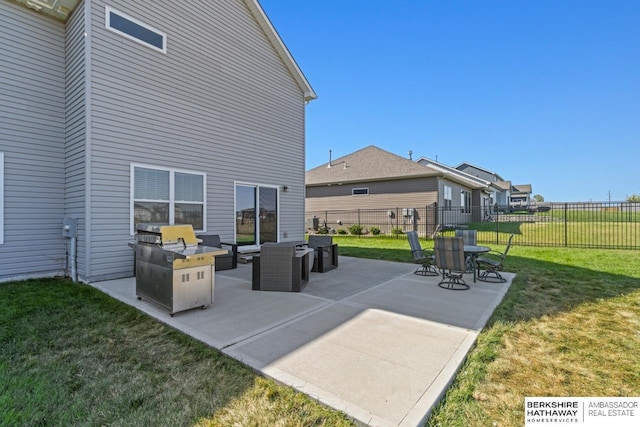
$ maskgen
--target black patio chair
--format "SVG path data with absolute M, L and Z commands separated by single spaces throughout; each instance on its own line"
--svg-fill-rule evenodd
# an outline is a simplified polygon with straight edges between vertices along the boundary
M 433 251 L 426 249 L 422 249 L 419 240 L 418 235 L 416 231 L 410 231 L 406 233 L 410 246 L 412 255 L 415 263 L 422 264 L 414 272 L 414 274 L 426 276 L 436 276 L 439 274 L 434 266 L 435 260 L 435 255 Z M 435 235 L 440 228 L 436 227 Z
M 215 261 L 215 271 L 217 271 L 237 268 L 238 249 L 238 245 L 236 244 L 221 242 L 219 234 L 203 233 L 199 233 L 196 237 L 202 241 L 199 245 L 213 247 L 217 247 L 228 250 L 228 254 L 216 256 Z
M 314 249 L 314 261 L 312 271 L 323 273 L 338 267 L 338 245 L 332 241 L 332 237 L 324 235 L 309 235 L 308 246 Z
M 510 248 L 514 234 L 511 234 L 509 238 L 504 252 L 492 251 L 476 259 L 476 263 L 479 273 L 478 280 L 489 282 L 501 283 L 506 281 L 499 272 L 503 270 L 504 263 Z M 484 267 L 484 271 L 480 273 L 481 267 Z
M 466 271 L 466 261 L 464 251 L 464 243 L 462 238 L 450 237 L 436 237 L 434 246 L 436 266 L 442 271 L 442 279 L 438 286 L 445 289 L 454 290 L 466 290 L 470 288 L 463 279 L 463 275 Z

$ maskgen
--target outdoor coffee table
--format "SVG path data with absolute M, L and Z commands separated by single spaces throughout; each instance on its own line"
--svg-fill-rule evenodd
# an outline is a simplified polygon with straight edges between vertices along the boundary
M 464 249 L 465 257 L 469 257 L 470 263 L 470 267 L 473 271 L 473 282 L 476 282 L 477 273 L 476 262 L 476 258 L 481 254 L 490 252 L 490 248 L 485 246 L 469 245 L 464 245 Z

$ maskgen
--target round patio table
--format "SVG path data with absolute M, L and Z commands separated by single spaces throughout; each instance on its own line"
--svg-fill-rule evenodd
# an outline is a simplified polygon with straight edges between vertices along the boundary
M 473 282 L 476 283 L 477 272 L 476 263 L 476 259 L 480 254 L 487 253 L 491 250 L 490 248 L 485 246 L 471 245 L 464 245 L 464 249 L 465 257 L 469 259 L 470 263 L 470 267 L 473 271 Z

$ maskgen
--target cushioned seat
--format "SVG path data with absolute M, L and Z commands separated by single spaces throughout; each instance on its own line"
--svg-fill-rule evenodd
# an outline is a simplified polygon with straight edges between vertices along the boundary
M 261 246 L 260 255 L 253 256 L 252 269 L 252 290 L 277 291 L 300 292 L 307 283 L 309 279 L 309 264 L 313 261 L 310 259 L 312 250 L 309 248 L 297 248 L 295 243 L 285 242 L 280 243 L 266 243 Z
M 228 250 L 228 254 L 215 257 L 215 270 L 217 271 L 237 268 L 237 245 L 235 244 L 221 242 L 218 234 L 201 233 L 195 236 L 202 241 L 199 245 L 211 247 L 217 247 Z

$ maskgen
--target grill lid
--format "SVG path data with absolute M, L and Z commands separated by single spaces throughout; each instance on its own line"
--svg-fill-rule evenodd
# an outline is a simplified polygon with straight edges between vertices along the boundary
M 149 223 L 141 223 L 137 225 L 136 240 L 141 243 L 146 243 L 157 244 L 163 246 L 180 245 L 184 247 L 197 246 L 198 242 L 193 228 L 190 224 L 186 225 L 173 225 Z

